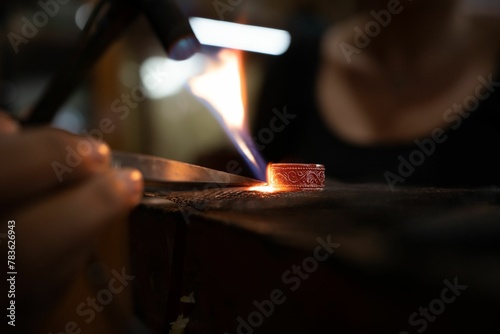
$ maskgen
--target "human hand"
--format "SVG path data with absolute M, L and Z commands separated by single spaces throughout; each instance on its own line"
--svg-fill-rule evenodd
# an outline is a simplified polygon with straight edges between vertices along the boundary
M 42 302 L 45 309 L 56 302 L 75 273 L 86 261 L 100 232 L 117 220 L 125 219 L 130 209 L 139 203 L 142 197 L 143 187 L 142 175 L 136 170 L 115 170 L 111 168 L 109 147 L 103 143 L 70 134 L 60 130 L 45 128 L 21 131 L 17 125 L 4 114 L 0 114 L 0 211 L 0 234 L 7 235 L 7 221 L 15 221 L 15 269 L 18 273 L 16 280 L 16 299 L 22 307 L 24 303 L 39 308 Z M 6 249 L 7 239 L 2 239 L 2 254 L 7 254 Z M 64 174 L 54 166 L 64 166 Z M 2 297 L 2 307 L 6 299 Z

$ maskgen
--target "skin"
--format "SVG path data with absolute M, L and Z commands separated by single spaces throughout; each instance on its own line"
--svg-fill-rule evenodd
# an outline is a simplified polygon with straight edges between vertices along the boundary
M 409 143 L 418 138 L 428 136 L 436 127 L 446 127 L 442 114 L 455 103 L 463 101 L 466 96 L 474 95 L 478 75 L 485 77 L 496 72 L 499 52 L 498 19 L 477 18 L 461 10 L 456 1 L 400 1 L 404 9 L 400 14 L 393 15 L 390 24 L 378 35 L 372 38 L 370 44 L 361 50 L 361 54 L 352 56 L 352 62 L 348 63 L 339 45 L 344 42 L 355 46 L 355 26 L 364 30 L 367 23 L 375 19 L 369 14 L 371 10 L 379 11 L 387 8 L 387 1 L 364 1 L 365 10 L 350 19 L 335 25 L 325 34 L 322 44 L 322 59 L 317 84 L 317 96 L 323 119 L 330 129 L 345 140 L 360 145 Z
M 0 168 L 0 233 L 7 233 L 7 221 L 16 220 L 16 270 L 20 273 L 16 279 L 16 300 L 18 311 L 33 326 L 45 316 L 41 311 L 49 312 L 63 294 L 78 270 L 84 265 L 92 251 L 96 240 L 112 223 L 125 222 L 129 211 L 141 201 L 143 189 L 142 175 L 136 170 L 113 170 L 110 165 L 110 150 L 105 143 L 93 143 L 92 154 L 81 154 L 82 160 L 71 173 L 64 174 L 62 183 L 57 177 L 51 165 L 53 161 L 65 162 L 68 146 L 79 152 L 78 145 L 82 143 L 89 143 L 88 139 L 50 128 L 44 128 L 22 131 L 17 124 L 4 114 L 0 114 L 0 154 L 3 158 Z M 6 306 L 6 298 L 1 298 L 2 308 Z M 8 240 L 2 239 L 2 250 Z M 44 308 L 34 306 L 44 304 Z M 27 322 L 17 323 L 21 326 Z

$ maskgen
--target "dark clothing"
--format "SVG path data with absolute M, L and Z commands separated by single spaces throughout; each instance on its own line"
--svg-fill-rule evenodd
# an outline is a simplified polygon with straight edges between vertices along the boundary
M 481 186 L 500 185 L 500 160 L 497 156 L 500 152 L 500 87 L 489 87 L 491 93 L 488 99 L 480 101 L 479 105 L 467 119 L 448 115 L 449 126 L 443 129 L 446 133 L 441 137 L 447 139 L 438 144 L 430 138 L 420 138 L 420 145 L 413 143 L 391 146 L 383 145 L 362 147 L 345 142 L 326 127 L 321 119 L 315 97 L 315 84 L 319 61 L 319 39 L 318 34 L 307 38 L 296 37 L 287 53 L 275 59 L 269 68 L 264 84 L 259 107 L 259 114 L 253 128 L 254 135 L 260 143 L 264 157 L 271 162 L 288 161 L 326 164 L 327 176 L 349 182 L 379 182 L 397 184 L 412 184 L 442 186 Z M 269 143 L 268 137 L 261 136 L 263 140 L 259 140 L 259 133 L 266 128 L 270 128 L 270 123 L 275 114 L 272 109 L 282 110 L 286 106 L 288 114 L 298 115 L 282 131 L 274 133 L 274 139 Z M 495 82 L 499 81 L 500 77 L 497 73 Z M 460 104 L 469 99 L 464 97 Z M 482 93 L 487 92 L 484 87 Z

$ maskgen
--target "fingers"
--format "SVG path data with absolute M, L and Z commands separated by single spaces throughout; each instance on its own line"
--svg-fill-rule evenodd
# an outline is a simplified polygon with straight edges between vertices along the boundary
M 110 163 L 110 150 L 106 144 L 73 135 L 63 131 L 49 128 L 43 128 L 0 137 L 0 158 L 2 162 L 0 166 L 0 183 L 2 187 L 0 194 L 0 202 L 8 203 L 21 199 L 25 200 L 31 196 L 48 191 L 61 185 L 70 183 L 90 175 L 108 170 Z
M 65 259 L 70 263 L 72 254 L 77 254 L 83 249 L 88 247 L 94 237 L 105 227 L 110 223 L 126 216 L 129 210 L 141 201 L 143 189 L 143 182 L 141 173 L 136 170 L 120 170 L 92 177 L 88 182 L 78 184 L 25 207 L 21 211 L 9 214 L 16 220 L 17 238 L 24 241 L 18 247 L 18 255 L 27 268 L 31 268 L 34 274 L 46 272 L 50 276 L 51 269 L 49 268 L 51 263 L 58 267 L 68 266 Z
M 19 124 L 10 117 L 10 116 L 3 112 L 0 112 L 0 134 L 13 134 L 18 132 L 20 128 Z

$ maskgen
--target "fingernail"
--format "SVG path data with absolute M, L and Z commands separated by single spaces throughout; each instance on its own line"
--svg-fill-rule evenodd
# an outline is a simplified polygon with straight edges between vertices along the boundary
M 124 188 L 128 195 L 130 203 L 135 206 L 141 201 L 143 193 L 144 184 L 142 175 L 140 171 L 133 169 L 129 169 L 127 170 L 121 170 L 117 171 L 117 178 L 124 184 Z
M 196 37 L 192 36 L 188 36 L 181 39 L 175 43 L 170 49 L 168 54 L 170 59 L 177 60 L 185 60 L 189 58 L 197 52 L 200 48 L 200 44 Z
M 8 115 L 4 113 L 0 113 L 0 133 L 5 134 L 12 134 L 18 132 L 20 127 L 19 124 Z
M 92 159 L 97 165 L 101 166 L 105 165 L 105 166 L 109 165 L 110 161 L 110 149 L 108 145 L 102 142 L 98 142 L 93 140 L 91 140 L 93 147 L 91 154 Z

